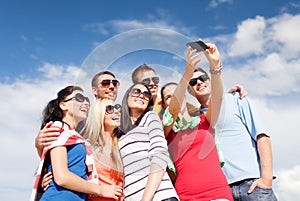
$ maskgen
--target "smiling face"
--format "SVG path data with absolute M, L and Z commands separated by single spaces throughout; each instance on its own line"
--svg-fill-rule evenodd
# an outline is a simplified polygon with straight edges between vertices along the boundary
M 172 84 L 167 86 L 163 89 L 162 94 L 162 98 L 164 103 L 163 107 L 166 108 L 170 105 L 170 102 L 173 96 L 175 90 L 177 86 L 178 85 Z
M 104 124 L 104 129 L 106 130 L 110 130 L 110 129 L 114 130 L 116 128 L 120 125 L 121 107 L 120 105 L 116 104 L 112 101 L 105 106 Z
M 112 82 L 109 82 L 109 84 L 106 83 L 107 80 L 116 80 L 116 78 L 109 74 L 102 74 L 104 75 L 100 75 L 98 78 L 97 86 L 92 87 L 92 90 L 96 98 L 108 98 L 114 100 L 116 99 L 118 90 L 118 83 L 117 85 Z
M 130 110 L 136 110 L 141 112 L 145 111 L 149 103 L 149 101 L 151 97 L 151 95 L 148 90 L 144 85 L 138 84 L 134 86 L 133 87 L 129 94 L 128 99 L 128 106 Z
M 204 76 L 205 78 L 205 73 L 204 73 L 200 71 L 197 71 L 193 73 L 193 78 L 192 76 L 191 81 L 192 79 L 196 80 L 195 85 L 193 86 L 190 85 L 189 87 L 189 91 L 192 95 L 197 97 L 198 98 L 202 98 L 200 97 L 210 95 L 211 91 L 210 79 L 206 79 L 205 81 L 201 78 Z
M 85 120 L 87 117 L 89 109 L 90 104 L 87 100 L 85 96 L 81 90 L 75 90 L 69 95 L 65 97 L 64 102 L 63 100 L 60 104 L 61 109 L 63 110 L 64 116 L 63 120 L 70 124 L 71 125 L 72 123 L 75 128 L 79 122 Z M 80 97 L 85 97 L 82 99 L 78 97 Z M 75 122 L 75 126 L 74 124 Z
M 162 97 L 164 101 L 163 100 L 164 104 L 163 107 L 166 109 L 170 104 L 171 100 L 173 97 L 173 95 L 177 87 L 177 84 L 170 84 L 166 86 L 162 92 Z M 182 112 L 183 110 L 186 106 L 186 97 L 185 95 L 182 103 L 181 110 Z
M 147 84 L 147 85 L 151 92 L 152 96 L 152 97 L 156 97 L 157 96 L 158 88 L 158 83 L 154 83 L 153 80 L 157 78 L 157 76 L 155 72 L 151 70 L 146 70 L 148 71 L 140 72 L 139 79 L 139 80 L 137 81 L 142 82 L 145 80 L 149 80 L 149 84 Z

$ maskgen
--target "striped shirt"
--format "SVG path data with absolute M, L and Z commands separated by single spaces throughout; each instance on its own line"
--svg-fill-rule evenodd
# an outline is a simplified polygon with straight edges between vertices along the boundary
M 151 111 L 146 113 L 137 127 L 120 137 L 119 142 L 119 148 L 123 164 L 124 172 L 124 196 L 125 200 L 133 200 L 131 201 L 141 200 L 146 186 L 150 169 L 151 163 L 155 163 L 162 167 L 165 170 L 169 160 L 169 156 L 167 144 L 164 135 L 162 123 L 158 116 L 155 112 Z M 169 198 L 174 197 L 178 198 L 177 194 L 166 171 L 159 186 L 153 198 L 153 199 L 158 201 Z

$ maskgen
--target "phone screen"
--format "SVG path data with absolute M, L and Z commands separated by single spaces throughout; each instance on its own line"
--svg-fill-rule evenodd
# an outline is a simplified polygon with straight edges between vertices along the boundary
M 207 46 L 203 41 L 197 41 L 195 42 L 191 42 L 187 43 L 187 46 L 189 46 L 194 49 L 197 49 L 198 52 L 203 51 L 209 48 Z

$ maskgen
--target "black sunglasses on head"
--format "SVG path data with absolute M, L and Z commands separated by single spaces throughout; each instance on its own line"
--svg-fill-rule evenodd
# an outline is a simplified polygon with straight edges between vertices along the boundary
M 120 104 L 116 104 L 114 105 L 107 105 L 105 109 L 105 112 L 109 114 L 112 114 L 116 111 L 120 111 L 121 109 L 121 105 Z
M 88 97 L 86 97 L 80 93 L 76 93 L 75 96 L 72 97 L 62 102 L 67 102 L 73 99 L 74 99 L 78 102 L 84 102 L 86 100 L 89 104 L 90 102 L 90 101 Z
M 112 83 L 114 87 L 115 87 L 119 86 L 120 82 L 118 80 L 114 80 L 106 79 L 101 81 L 101 85 L 104 87 L 106 87 L 110 86 L 110 83 Z
M 151 79 L 154 84 L 158 84 L 159 82 L 159 77 L 155 76 L 155 77 L 146 78 L 142 80 L 142 83 L 148 86 L 149 84 L 150 86 L 151 81 Z
M 189 84 L 191 86 L 195 86 L 197 84 L 197 80 L 199 80 L 203 82 L 204 82 L 210 78 L 206 75 L 204 74 L 202 75 L 198 76 L 200 77 L 190 79 Z
M 147 91 L 143 91 L 142 93 L 141 89 L 137 88 L 133 88 L 130 93 L 132 97 L 138 97 L 142 94 L 143 94 L 143 98 L 146 99 L 148 99 L 148 101 L 151 97 L 151 93 Z

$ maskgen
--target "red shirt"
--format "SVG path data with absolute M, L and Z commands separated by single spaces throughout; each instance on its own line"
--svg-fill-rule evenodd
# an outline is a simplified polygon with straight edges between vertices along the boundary
M 178 176 L 176 180 L 175 187 L 181 201 L 188 200 L 201 200 L 206 201 L 214 199 L 224 199 L 233 200 L 231 190 L 221 169 L 218 155 L 213 135 L 213 129 L 211 128 L 206 120 L 205 115 L 201 115 L 201 121 L 198 127 L 193 129 L 194 130 L 188 129 L 177 133 L 169 144 L 169 150 L 173 157 Z

